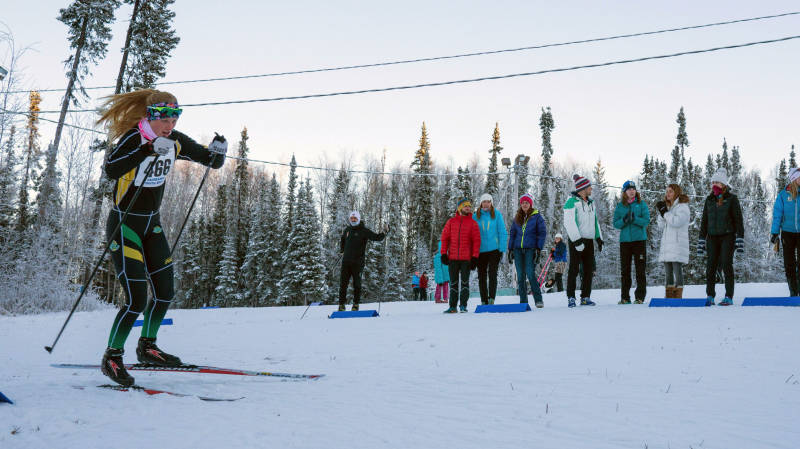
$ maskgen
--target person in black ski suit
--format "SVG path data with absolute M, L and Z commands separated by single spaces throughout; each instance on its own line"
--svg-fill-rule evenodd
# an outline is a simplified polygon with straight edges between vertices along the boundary
M 361 274 L 364 264 L 366 246 L 368 241 L 382 241 L 388 231 L 377 234 L 365 227 L 358 211 L 352 211 L 349 217 L 349 225 L 344 231 L 341 238 L 340 252 L 343 252 L 340 280 L 339 303 L 339 311 L 345 311 L 347 287 L 352 276 L 353 282 L 354 296 L 351 310 L 355 311 L 359 310 L 359 306 L 361 290 Z
M 171 168 L 177 160 L 193 161 L 217 169 L 223 165 L 228 145 L 223 136 L 217 136 L 207 148 L 174 128 L 182 110 L 173 94 L 157 90 L 145 89 L 107 97 L 99 123 L 107 123 L 111 139 L 119 139 L 116 145 L 107 155 L 104 168 L 109 178 L 115 180 L 112 204 L 106 225 L 106 236 L 118 278 L 125 294 L 126 302 L 117 315 L 111 328 L 107 348 L 101 363 L 101 371 L 114 381 L 124 386 L 134 385 L 134 378 L 128 374 L 122 361 L 124 345 L 137 317 L 144 312 L 142 331 L 136 350 L 138 362 L 163 366 L 179 366 L 181 362 L 179 358 L 163 351 L 156 345 L 156 336 L 163 318 L 174 296 L 173 262 L 169 245 L 160 221 L 160 208 L 166 182 Z M 154 297 L 148 302 L 148 284 Z

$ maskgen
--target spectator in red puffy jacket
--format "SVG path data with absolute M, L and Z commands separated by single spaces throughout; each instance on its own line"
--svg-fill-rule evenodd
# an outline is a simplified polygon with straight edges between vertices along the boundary
M 420 278 L 419 291 L 418 300 L 423 301 L 427 300 L 427 289 L 429 280 L 427 276 L 427 272 L 423 271 L 422 275 Z
M 472 208 L 469 199 L 463 198 L 458 202 L 456 214 L 447 221 L 441 235 L 442 246 L 441 251 L 441 260 L 443 264 L 447 265 L 450 277 L 450 289 L 449 308 L 443 313 L 457 313 L 456 306 L 460 298 L 460 304 L 459 308 L 461 312 L 467 312 L 467 304 L 469 296 L 469 271 L 476 270 L 480 248 L 480 230 L 478 225 L 472 217 Z

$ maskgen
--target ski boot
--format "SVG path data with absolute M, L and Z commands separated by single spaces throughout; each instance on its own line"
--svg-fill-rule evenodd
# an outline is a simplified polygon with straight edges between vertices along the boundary
M 339 304 L 338 309 L 339 312 L 342 312 L 346 310 L 346 305 L 344 304 Z
M 113 381 L 122 386 L 127 387 L 134 385 L 134 377 L 130 376 L 127 371 L 122 360 L 122 356 L 124 353 L 124 349 L 116 349 L 108 347 L 105 352 L 101 362 L 101 372 Z
M 624 304 L 631 304 L 631 303 L 630 299 L 622 299 L 617 303 L 621 305 Z
M 733 301 L 732 298 L 728 297 L 726 297 L 721 301 L 720 301 L 718 305 L 721 306 L 728 306 L 733 305 Z
M 589 298 L 581 298 L 580 305 L 583 306 L 594 306 L 597 304 L 594 302 Z
M 136 351 L 138 361 L 141 363 L 169 367 L 175 367 L 183 365 L 181 361 L 178 357 L 166 353 L 156 346 L 155 342 L 155 338 L 140 337 Z
M 543 300 L 541 299 L 536 299 L 534 300 L 536 308 L 543 308 Z
M 705 306 L 713 306 L 715 305 L 714 298 L 713 296 L 708 296 L 706 300 Z
M 644 303 L 644 299 L 642 298 L 640 299 L 635 299 L 634 304 L 642 304 Z
M 457 309 L 454 307 L 450 307 L 443 312 L 443 313 L 448 314 L 452 314 L 457 313 Z
M 576 302 L 575 298 L 568 298 L 568 306 L 569 308 L 573 308 L 576 306 Z
M 359 311 L 359 305 L 358 303 L 354 303 L 351 307 L 351 311 Z
M 459 306 L 459 311 L 462 313 L 466 313 L 468 312 L 467 307 L 466 305 L 463 305 Z

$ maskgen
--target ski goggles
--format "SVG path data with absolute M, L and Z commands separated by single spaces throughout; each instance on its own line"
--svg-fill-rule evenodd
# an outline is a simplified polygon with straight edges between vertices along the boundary
M 177 118 L 182 114 L 182 110 L 177 103 L 157 103 L 147 107 L 147 118 L 149 121 L 170 118 Z

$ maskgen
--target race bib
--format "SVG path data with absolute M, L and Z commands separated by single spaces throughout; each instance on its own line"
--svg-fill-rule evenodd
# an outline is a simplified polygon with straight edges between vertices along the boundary
M 168 155 L 159 157 L 146 181 L 144 182 L 144 186 L 149 188 L 156 187 L 163 185 L 168 174 L 175 160 L 175 152 L 173 151 Z M 153 155 L 147 157 L 144 161 L 140 163 L 134 185 L 141 186 L 145 176 L 145 172 L 155 158 L 157 156 Z

